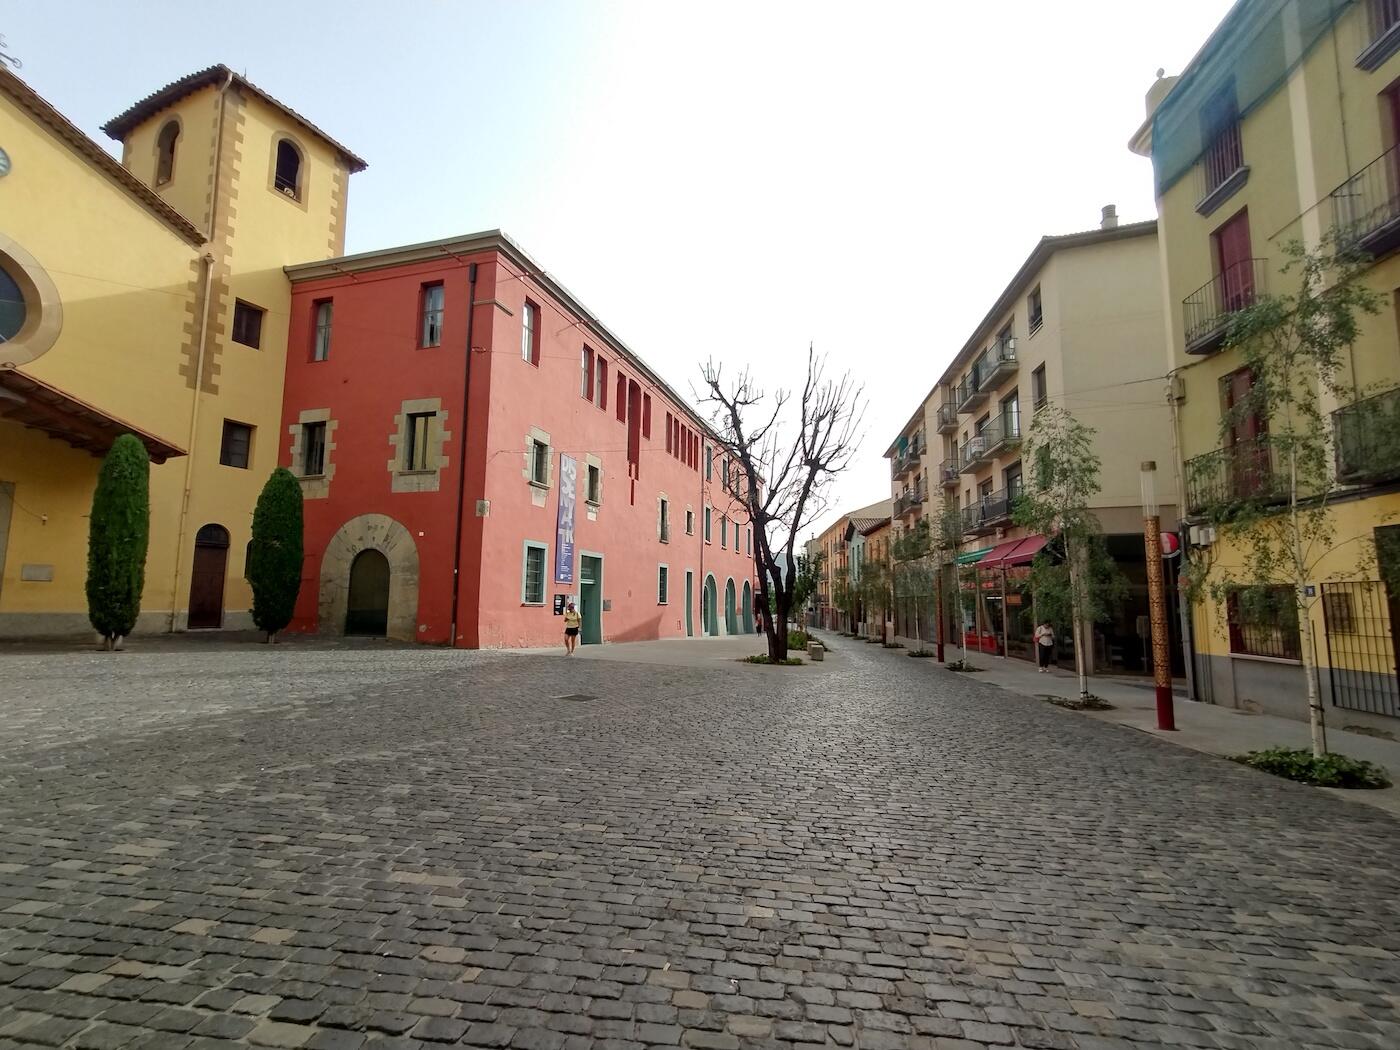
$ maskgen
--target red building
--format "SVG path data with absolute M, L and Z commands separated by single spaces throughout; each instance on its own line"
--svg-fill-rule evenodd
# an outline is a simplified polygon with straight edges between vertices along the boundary
M 303 479 L 307 562 L 293 630 L 377 634 L 471 647 L 548 645 L 562 640 L 561 602 L 573 596 L 584 616 L 585 643 L 753 631 L 752 533 L 733 491 L 738 471 L 717 452 L 709 428 L 663 381 L 506 236 L 497 231 L 289 267 L 293 289 L 280 461 Z

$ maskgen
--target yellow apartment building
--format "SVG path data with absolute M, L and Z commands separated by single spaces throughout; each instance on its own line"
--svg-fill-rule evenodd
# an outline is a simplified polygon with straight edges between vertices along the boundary
M 851 552 L 846 533 L 852 519 L 877 520 L 891 515 L 891 500 L 885 499 L 843 514 L 833 522 L 809 544 L 809 550 L 819 551 L 823 559 L 817 590 L 817 625 L 831 630 L 850 631 L 852 626 L 848 612 L 840 603 L 842 585 L 849 583 L 851 576 Z
M 1131 595 L 1112 623 L 1096 625 L 1094 652 L 1099 669 L 1145 671 L 1149 655 L 1140 472 L 1143 461 L 1159 463 L 1157 490 L 1164 530 L 1175 526 L 1176 502 L 1170 412 L 1163 395 L 1164 369 L 1157 352 L 1164 335 L 1155 221 L 1121 224 L 1110 204 L 1096 230 L 1042 237 L 888 447 L 895 529 L 910 529 L 923 516 L 936 523 L 941 508 L 951 504 L 959 518 L 962 601 L 945 601 L 942 641 L 985 653 L 1030 659 L 1035 610 L 1027 586 L 1031 562 L 1047 541 L 1012 523 L 1013 506 L 1023 489 L 1021 446 L 1038 410 L 1058 404 L 1096 432 L 1095 449 L 1102 462 L 1101 489 L 1090 505 L 1108 538 L 1109 550 L 1131 583 Z M 902 596 L 896 602 L 895 635 L 907 645 L 937 640 L 938 621 L 931 594 Z
M 1400 409 L 1400 350 L 1395 303 L 1400 283 L 1400 151 L 1400 5 L 1391 0 L 1321 3 L 1298 0 L 1240 0 L 1178 77 L 1161 77 L 1147 95 L 1148 119 L 1131 140 L 1131 149 L 1152 159 L 1158 205 L 1167 338 L 1166 366 L 1173 374 L 1185 482 L 1183 511 L 1189 526 L 1209 503 L 1252 496 L 1259 470 L 1278 471 L 1267 442 L 1267 419 L 1254 419 L 1221 436 L 1223 415 L 1252 381 L 1236 350 L 1221 348 L 1230 315 L 1294 280 L 1279 273 L 1289 241 L 1314 250 L 1333 235 L 1374 258 L 1364 279 L 1386 302 L 1380 316 L 1367 317 L 1345 368 L 1349 397 L 1331 407 L 1336 458 L 1331 503 L 1336 545 L 1319 565 L 1310 617 L 1317 641 L 1320 693 L 1330 723 L 1395 730 L 1400 709 L 1396 670 L 1395 599 L 1378 580 L 1373 541 L 1377 530 L 1400 520 L 1400 462 L 1394 444 L 1378 440 L 1364 422 L 1370 412 Z M 1192 609 L 1193 687 L 1200 700 L 1307 719 L 1298 625 L 1262 622 L 1230 601 L 1223 609 L 1207 599 Z M 1205 527 L 1187 530 L 1198 555 L 1215 570 L 1238 564 L 1239 553 Z
M 0 362 L 0 637 L 87 633 L 85 585 L 88 515 L 100 460 L 116 436 L 129 431 L 142 440 L 152 457 L 150 543 L 139 631 L 251 627 L 244 563 L 254 501 L 277 460 L 290 288 L 282 266 L 342 254 L 349 175 L 365 163 L 284 105 L 222 65 L 177 80 L 126 110 L 103 128 L 123 146 L 120 164 L 10 70 L 0 68 Z

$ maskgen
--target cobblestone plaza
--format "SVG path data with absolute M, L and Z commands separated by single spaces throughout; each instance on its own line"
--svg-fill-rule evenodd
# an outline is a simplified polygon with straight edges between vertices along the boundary
M 347 1048 L 458 1045 L 533 1048 L 847 1046 L 881 1048 L 1393 1048 L 1400 1045 L 1400 839 L 1390 815 L 1039 703 L 893 653 L 847 641 L 820 666 L 703 668 L 435 650 L 208 647 L 207 651 L 6 654 L 0 744 L 0 1046 Z

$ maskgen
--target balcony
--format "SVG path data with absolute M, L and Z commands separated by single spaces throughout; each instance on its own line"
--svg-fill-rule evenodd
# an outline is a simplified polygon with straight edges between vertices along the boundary
M 1248 179 L 1249 169 L 1243 162 L 1242 145 L 1238 117 L 1232 112 L 1202 154 L 1200 164 L 1200 198 L 1195 208 L 1200 215 L 1208 216 L 1240 189 Z
M 1228 518 L 1231 508 L 1245 504 L 1272 504 L 1288 500 L 1288 481 L 1278 470 L 1276 452 L 1266 436 L 1236 442 L 1231 445 L 1186 461 L 1186 508 L 1188 514 Z
M 1018 366 L 1016 354 L 1016 338 L 1008 337 L 994 344 L 983 357 L 978 370 L 979 390 L 990 392 L 1006 378 L 1014 374 Z
M 945 402 L 938 407 L 936 415 L 936 429 L 941 434 L 955 432 L 958 427 L 958 410 L 955 404 Z
M 986 446 L 983 459 L 990 459 L 1004 452 L 1019 446 L 1021 441 L 1021 432 L 1019 412 L 1003 412 L 990 420 L 979 436 L 985 438 Z
M 960 413 L 970 412 L 974 408 L 981 404 L 987 397 L 987 391 L 980 389 L 979 378 L 980 361 L 978 365 L 973 367 L 956 388 L 955 397 L 955 402 Z
M 1208 354 L 1219 348 L 1224 340 L 1231 319 L 1234 314 L 1251 306 L 1266 287 L 1267 261 L 1262 259 L 1245 259 L 1225 269 L 1183 300 L 1186 353 L 1196 355 Z
M 1362 400 L 1332 412 L 1337 480 L 1349 484 L 1364 484 L 1392 480 L 1400 477 L 1400 387 Z
M 904 450 L 896 454 L 893 458 L 893 476 L 897 479 L 911 469 L 917 468 L 920 463 L 923 450 L 922 442 L 916 439 L 908 444 Z
M 1006 488 L 979 497 L 977 501 L 962 510 L 962 526 L 965 533 L 971 535 L 981 535 L 992 532 L 1010 522 L 1012 512 L 1013 498 Z
M 1338 251 L 1379 257 L 1400 248 L 1400 145 L 1388 150 L 1346 181 L 1329 195 Z
M 971 437 L 959 450 L 959 472 L 965 474 L 973 473 L 979 468 L 986 457 L 986 440 L 982 435 Z
M 959 484 L 960 474 L 958 462 L 950 460 L 945 460 L 938 466 L 938 477 L 940 485 L 945 488 L 956 488 Z

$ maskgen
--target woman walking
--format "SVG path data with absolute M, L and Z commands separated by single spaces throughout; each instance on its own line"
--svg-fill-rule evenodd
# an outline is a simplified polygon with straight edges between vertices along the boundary
M 581 625 L 581 615 L 576 609 L 573 601 L 569 599 L 564 616 L 564 630 L 566 655 L 572 655 L 577 643 Z

